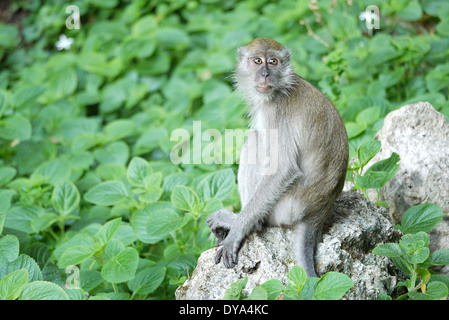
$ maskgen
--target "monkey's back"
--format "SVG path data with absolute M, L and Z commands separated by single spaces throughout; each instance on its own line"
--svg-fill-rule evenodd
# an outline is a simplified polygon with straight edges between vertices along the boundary
M 291 95 L 289 105 L 291 109 L 293 121 L 298 124 L 298 134 L 291 132 L 298 150 L 298 167 L 304 171 L 304 179 L 301 183 L 301 187 L 296 190 L 300 197 L 310 205 L 320 207 L 329 202 L 333 203 L 342 190 L 346 174 L 349 154 L 347 133 L 341 115 L 329 99 L 320 91 L 298 75 L 298 87 Z M 330 210 L 327 205 L 325 210 Z

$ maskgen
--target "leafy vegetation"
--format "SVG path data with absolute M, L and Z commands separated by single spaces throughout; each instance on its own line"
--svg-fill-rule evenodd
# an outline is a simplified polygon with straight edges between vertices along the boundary
M 293 266 L 290 270 L 287 276 L 289 281 L 285 287 L 279 279 L 272 279 L 267 281 L 260 285 L 255 287 L 247 297 L 244 295 L 243 290 L 246 286 L 248 278 L 240 279 L 233 283 L 227 291 L 223 299 L 228 300 L 275 300 L 281 293 L 284 300 L 339 300 L 348 290 L 354 286 L 352 280 L 347 276 L 341 273 L 335 272 L 329 272 L 325 274 L 320 278 L 314 277 L 307 277 L 305 270 L 301 267 L 297 266 Z
M 380 191 L 387 182 L 393 178 L 399 168 L 399 164 L 398 163 L 400 159 L 399 155 L 393 152 L 391 156 L 387 159 L 381 160 L 373 164 L 363 173 L 364 168 L 373 157 L 380 151 L 381 145 L 380 141 L 375 140 L 373 141 L 367 141 L 361 144 L 357 151 L 357 157 L 348 165 L 347 180 L 353 183 L 353 189 L 359 190 L 367 199 L 370 199 L 366 191 L 368 189 L 376 189 L 377 193 L 377 197 L 376 204 L 388 207 L 388 203 L 380 201 Z
M 410 277 L 404 282 L 399 282 L 396 287 L 406 286 L 407 292 L 396 299 L 399 300 L 407 298 L 413 300 L 432 300 L 445 299 L 448 297 L 449 277 L 441 274 L 437 274 L 428 267 L 435 266 L 443 266 L 449 264 L 449 249 L 444 249 L 436 250 L 431 254 L 429 247 L 429 235 L 426 233 L 436 227 L 443 219 L 445 215 L 441 208 L 435 204 L 423 203 L 407 210 L 403 215 L 401 220 L 401 224 L 394 227 L 405 233 L 398 243 L 388 243 L 382 244 L 373 249 L 373 254 L 391 258 L 396 267 L 405 272 Z M 383 293 L 382 299 L 390 300 L 392 298 Z
M 212 151 L 219 143 L 201 135 L 199 154 L 192 137 L 190 164 L 173 164 L 169 153 L 176 144 L 187 142 L 179 137 L 169 138 L 176 128 L 193 133 L 193 121 L 201 121 L 201 129 L 243 129 L 247 127 L 242 99 L 233 93 L 230 78 L 234 63 L 236 48 L 259 36 L 271 37 L 292 48 L 295 70 L 323 91 L 335 104 L 343 116 L 350 140 L 351 159 L 363 142 L 372 140 L 387 113 L 404 104 L 424 100 L 429 101 L 442 113 L 449 115 L 448 89 L 449 5 L 445 0 L 381 1 L 364 0 L 340 1 L 250 0 L 246 1 L 190 0 L 84 0 L 75 2 L 80 12 L 80 29 L 66 29 L 66 4 L 57 0 L 19 0 L 10 3 L 11 23 L 0 23 L 0 249 L 0 296 L 5 299 L 173 299 L 175 290 L 194 268 L 200 253 L 213 246 L 205 220 L 208 214 L 222 207 L 240 207 L 235 181 L 236 163 L 196 161 L 203 156 L 218 160 Z M 380 29 L 369 32 L 359 16 L 368 5 L 377 5 L 381 13 Z M 240 145 L 221 146 L 223 157 L 232 155 L 235 160 Z M 55 46 L 62 34 L 74 41 L 59 52 Z

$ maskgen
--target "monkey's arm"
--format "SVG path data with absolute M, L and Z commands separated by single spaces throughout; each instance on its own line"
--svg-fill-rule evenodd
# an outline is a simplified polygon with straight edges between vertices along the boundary
M 295 171 L 293 166 L 286 166 L 283 168 L 279 167 L 277 174 L 262 176 L 261 180 L 255 190 L 248 202 L 242 209 L 231 228 L 229 233 L 223 242 L 223 246 L 216 255 L 215 262 L 218 263 L 223 256 L 223 264 L 228 268 L 232 268 L 237 263 L 238 257 L 238 252 L 242 243 L 246 236 L 259 226 L 261 226 L 266 219 L 267 215 L 271 212 L 274 206 L 291 185 L 302 175 L 298 168 Z

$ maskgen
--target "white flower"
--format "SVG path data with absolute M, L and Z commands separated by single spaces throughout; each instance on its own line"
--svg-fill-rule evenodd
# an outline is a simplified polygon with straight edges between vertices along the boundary
M 63 49 L 67 50 L 70 49 L 71 45 L 73 44 L 74 40 L 73 38 L 68 38 L 63 34 L 62 34 L 59 39 L 56 43 L 56 46 L 59 51 L 63 50 Z
M 366 20 L 364 21 L 370 22 L 374 20 L 378 20 L 379 18 L 379 16 L 375 13 L 371 11 L 366 11 L 361 13 L 360 12 L 359 18 L 361 21 Z

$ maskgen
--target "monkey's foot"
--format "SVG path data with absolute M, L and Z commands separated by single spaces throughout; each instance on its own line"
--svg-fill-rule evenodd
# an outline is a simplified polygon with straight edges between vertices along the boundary
M 223 257 L 223 263 L 226 268 L 233 268 L 237 264 L 238 260 L 238 254 L 242 241 L 235 237 L 230 234 L 223 242 L 223 247 L 219 249 L 216 255 L 215 259 L 215 263 L 218 264 Z

